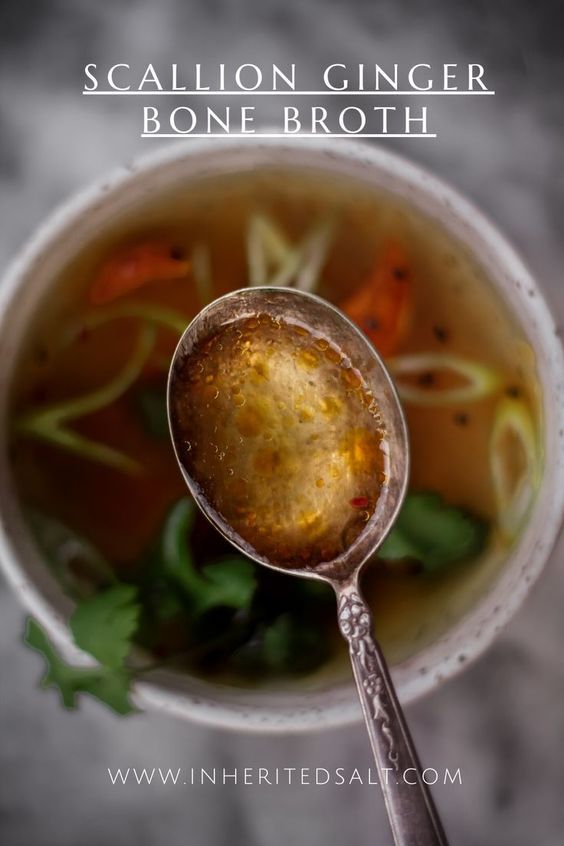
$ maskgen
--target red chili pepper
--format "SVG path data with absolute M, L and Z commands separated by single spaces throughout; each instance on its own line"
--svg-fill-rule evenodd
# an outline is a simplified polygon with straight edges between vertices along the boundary
M 184 277 L 189 273 L 190 261 L 176 256 L 172 244 L 156 241 L 146 241 L 125 247 L 115 252 L 103 263 L 90 288 L 89 294 L 91 302 L 95 305 L 106 304 L 147 284 L 163 280 L 172 280 Z
M 409 329 L 413 307 L 413 287 L 412 272 L 403 249 L 399 243 L 392 240 L 387 243 L 379 256 L 374 269 L 361 287 L 339 306 L 364 332 L 382 356 L 389 356 L 394 354 Z
M 366 497 L 359 496 L 361 497 L 356 497 L 350 500 L 350 505 L 355 508 L 363 509 L 369 507 L 369 499 Z

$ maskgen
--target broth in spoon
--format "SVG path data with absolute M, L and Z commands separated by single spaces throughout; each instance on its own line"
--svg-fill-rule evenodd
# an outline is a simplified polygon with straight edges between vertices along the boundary
M 329 339 L 299 323 L 262 313 L 232 321 L 200 341 L 176 373 L 171 413 L 182 463 L 199 487 L 205 499 L 252 549 L 278 566 L 313 568 L 318 564 L 332 560 L 347 551 L 373 514 L 387 473 L 387 446 L 378 401 L 347 353 Z

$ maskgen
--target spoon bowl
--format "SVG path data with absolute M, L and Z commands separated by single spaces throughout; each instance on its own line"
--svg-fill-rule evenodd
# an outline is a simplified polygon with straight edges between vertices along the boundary
M 384 430 L 382 445 L 387 481 L 382 487 L 374 510 L 364 529 L 342 554 L 313 568 L 283 567 L 284 571 L 303 576 L 341 582 L 346 581 L 375 553 L 387 535 L 400 509 L 406 492 L 409 469 L 409 452 L 406 422 L 393 382 L 377 351 L 358 328 L 338 309 L 317 296 L 294 289 L 273 287 L 255 287 L 232 292 L 214 301 L 199 312 L 184 332 L 178 344 L 170 367 L 167 394 L 169 422 L 175 453 L 185 481 L 194 499 L 205 515 L 225 538 L 258 563 L 277 569 L 282 569 L 256 550 L 238 534 L 205 496 L 199 483 L 191 474 L 183 459 L 182 441 L 184 434 L 180 429 L 175 411 L 175 401 L 182 384 L 181 375 L 187 360 L 202 341 L 229 323 L 263 314 L 305 328 L 330 341 L 345 352 L 351 363 L 364 377 L 368 389 L 376 399 Z

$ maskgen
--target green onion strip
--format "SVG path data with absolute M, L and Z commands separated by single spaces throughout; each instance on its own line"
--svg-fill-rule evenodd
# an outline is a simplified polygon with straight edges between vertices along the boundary
M 128 473 L 138 473 L 141 469 L 140 464 L 120 451 L 101 443 L 92 440 L 69 428 L 67 424 L 71 421 L 97 411 L 109 405 L 125 393 L 138 378 L 154 346 L 156 332 L 153 325 L 143 324 L 132 353 L 125 366 L 105 385 L 91 392 L 68 400 L 60 401 L 25 414 L 16 421 L 15 430 L 18 434 L 50 443 L 88 459 L 110 466 Z
M 387 364 L 392 374 L 396 378 L 397 389 L 402 400 L 416 405 L 433 407 L 479 401 L 490 396 L 500 387 L 501 379 L 497 371 L 481 363 L 454 355 L 439 353 L 416 353 L 388 359 Z M 406 383 L 397 377 L 422 375 L 443 371 L 449 371 L 463 378 L 467 383 L 455 388 L 435 389 Z
M 313 291 L 318 284 L 320 275 L 328 253 L 334 228 L 334 220 L 325 220 L 315 226 L 298 245 L 292 245 L 280 228 L 270 218 L 263 214 L 254 214 L 250 220 L 247 233 L 247 255 L 249 282 L 250 287 L 265 285 L 277 287 L 293 285 L 304 291 Z
M 517 398 L 505 397 L 497 404 L 490 440 L 490 463 L 493 487 L 498 511 L 498 518 L 501 529 L 511 540 L 517 535 L 528 515 L 540 482 L 541 471 L 537 438 L 533 421 L 529 410 L 523 401 Z M 521 452 L 523 460 L 522 470 L 517 479 L 512 477 L 511 469 L 512 455 L 508 450 L 508 438 L 513 439 L 515 445 Z

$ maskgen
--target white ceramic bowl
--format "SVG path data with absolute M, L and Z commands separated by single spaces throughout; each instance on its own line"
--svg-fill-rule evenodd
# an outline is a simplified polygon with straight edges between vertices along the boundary
M 6 429 L 7 402 L 15 363 L 29 320 L 58 269 L 88 241 L 93 231 L 106 228 L 113 217 L 152 192 L 191 178 L 267 165 L 299 165 L 363 180 L 401 195 L 439 221 L 475 255 L 517 319 L 535 351 L 542 390 L 545 466 L 541 488 L 530 520 L 518 544 L 485 595 L 440 638 L 392 670 L 401 700 L 405 703 L 428 692 L 480 654 L 519 607 L 543 567 L 557 535 L 564 507 L 563 367 L 562 352 L 554 324 L 536 283 L 518 256 L 492 224 L 478 210 L 442 182 L 402 158 L 357 142 L 295 138 L 285 141 L 260 139 L 216 140 L 177 145 L 124 169 L 86 190 L 50 217 L 21 251 L 0 286 L 0 557 L 5 571 L 17 594 L 69 657 L 86 659 L 70 642 L 65 621 L 71 605 L 41 559 L 26 529 L 14 492 L 8 459 Z M 135 696 L 140 707 L 152 707 L 213 725 L 246 730 L 295 731 L 341 725 L 361 719 L 353 683 L 329 683 L 322 689 L 277 692 L 235 689 L 160 670 L 136 687 Z

